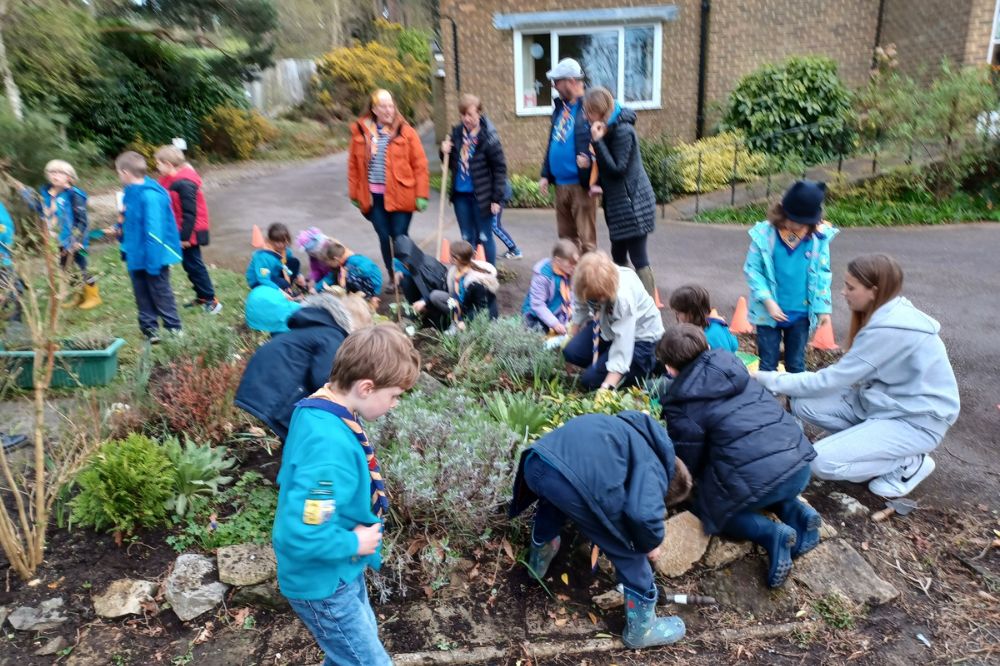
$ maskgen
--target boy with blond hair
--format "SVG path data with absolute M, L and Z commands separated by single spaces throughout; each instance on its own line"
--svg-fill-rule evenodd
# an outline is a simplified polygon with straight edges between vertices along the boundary
M 182 247 L 182 265 L 197 296 L 184 307 L 200 307 L 210 314 L 219 314 L 223 306 L 215 297 L 214 287 L 201 254 L 201 248 L 209 244 L 209 214 L 203 191 L 202 180 L 180 149 L 172 145 L 160 146 L 153 156 L 160 176 L 159 183 L 169 192 Z
M 383 521 L 389 503 L 377 458 L 358 419 L 376 420 L 397 405 L 400 395 L 415 384 L 420 370 L 420 357 L 409 338 L 392 323 L 353 331 L 338 350 L 328 384 L 298 404 L 291 421 L 278 477 L 279 497 L 272 535 L 280 590 L 326 654 L 326 664 L 362 664 L 372 666 L 392 664 L 379 639 L 376 618 L 368 600 L 364 576 L 365 567 L 379 568 Z

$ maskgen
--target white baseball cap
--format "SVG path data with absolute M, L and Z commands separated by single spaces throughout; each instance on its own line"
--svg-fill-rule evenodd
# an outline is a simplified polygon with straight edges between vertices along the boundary
M 547 72 L 546 76 L 549 80 L 554 81 L 564 79 L 575 79 L 580 80 L 584 78 L 584 74 L 579 62 L 571 58 L 564 58 L 558 62 L 556 66 Z

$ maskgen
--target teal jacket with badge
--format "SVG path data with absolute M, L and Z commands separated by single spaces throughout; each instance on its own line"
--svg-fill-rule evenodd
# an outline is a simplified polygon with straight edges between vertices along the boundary
M 751 294 L 749 309 L 749 321 L 755 325 L 776 326 L 776 322 L 767 312 L 764 301 L 768 299 L 776 299 L 777 282 L 773 258 L 774 247 L 778 240 L 777 229 L 767 220 L 758 223 L 748 232 L 751 239 L 744 271 Z M 819 225 L 808 241 L 811 245 L 808 251 L 809 265 L 807 280 L 808 313 L 811 331 L 817 327 L 819 315 L 832 313 L 832 277 L 829 246 L 831 241 L 840 231 L 825 222 Z
M 331 596 L 342 581 L 349 582 L 357 578 L 367 565 L 377 570 L 381 565 L 380 552 L 367 556 L 357 556 L 358 540 L 353 530 L 358 524 L 371 525 L 381 522 L 373 512 L 370 492 L 370 476 L 364 451 L 354 434 L 339 417 L 318 409 L 298 407 L 293 414 L 278 476 L 279 498 L 272 534 L 272 541 L 277 561 L 277 577 L 281 593 L 287 598 L 303 600 L 319 600 Z

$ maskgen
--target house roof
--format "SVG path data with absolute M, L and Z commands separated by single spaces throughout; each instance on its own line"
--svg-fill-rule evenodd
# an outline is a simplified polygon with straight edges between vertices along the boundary
M 676 5 L 658 5 L 654 6 L 569 10 L 521 13 L 494 13 L 493 24 L 497 30 L 521 30 L 541 27 L 582 25 L 604 23 L 623 23 L 645 21 L 671 21 L 677 19 L 679 11 Z

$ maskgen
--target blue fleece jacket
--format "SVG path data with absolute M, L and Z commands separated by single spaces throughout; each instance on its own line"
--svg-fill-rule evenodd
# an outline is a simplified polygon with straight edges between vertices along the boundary
M 366 256 L 358 254 L 352 254 L 344 263 L 347 272 L 346 279 L 346 291 L 351 292 L 360 292 L 367 298 L 377 296 L 382 292 L 383 278 L 381 270 L 375 262 Z M 316 284 L 317 291 L 327 286 L 337 286 L 339 278 L 338 272 L 331 271 Z
M 725 321 L 717 318 L 708 318 L 708 325 L 704 330 L 705 335 L 710 349 L 721 349 L 735 353 L 738 349 L 738 340 L 728 328 Z
M 12 267 L 11 254 L 14 242 L 14 233 L 15 229 L 13 221 L 4 205 L 0 201 L 0 267 Z
M 283 262 L 279 254 L 272 249 L 257 249 L 253 254 L 246 270 L 245 275 L 248 285 L 252 289 L 258 286 L 271 286 L 275 288 L 286 289 L 291 286 L 291 282 L 294 278 L 287 266 L 287 260 L 293 256 L 290 249 L 286 250 L 285 262 Z
M 181 249 L 178 229 L 175 220 L 170 197 L 167 191 L 155 181 L 147 176 L 142 183 L 126 185 L 124 189 L 124 214 L 122 247 L 129 272 L 142 270 L 151 275 L 159 275 L 162 268 L 181 261 Z
M 67 188 L 54 196 L 50 192 L 50 185 L 46 184 L 38 189 L 38 197 L 31 189 L 26 189 L 21 192 L 22 197 L 29 206 L 44 218 L 48 207 L 52 207 L 54 198 L 54 212 L 57 226 L 56 231 L 60 248 L 68 249 L 75 243 L 80 243 L 85 249 L 89 243 L 89 225 L 87 209 L 87 193 L 76 187 Z
M 277 577 L 281 593 L 290 599 L 317 600 L 331 596 L 342 581 L 348 582 L 357 578 L 367 565 L 377 570 L 382 563 L 379 552 L 369 556 L 357 556 L 358 539 L 352 530 L 359 525 L 372 525 L 380 522 L 371 509 L 370 478 L 365 454 L 353 432 L 337 416 L 315 408 L 297 407 L 293 414 L 278 476 L 279 496 L 272 534 L 273 546 L 277 561 Z M 316 508 L 320 502 L 328 512 L 318 518 L 306 513 L 307 507 Z
M 582 184 L 585 180 L 583 171 L 589 179 L 589 167 L 585 170 L 579 169 L 576 163 L 576 157 L 578 153 L 589 154 L 590 130 L 582 109 L 582 99 L 568 107 L 569 113 L 565 118 L 563 112 L 567 104 L 560 98 L 555 100 L 549 144 L 542 170 L 542 176 L 551 180 L 558 185 Z

